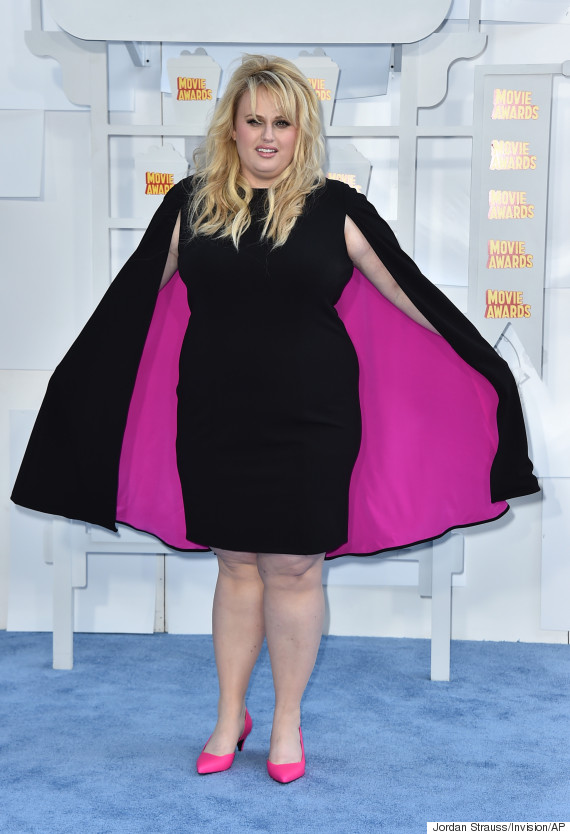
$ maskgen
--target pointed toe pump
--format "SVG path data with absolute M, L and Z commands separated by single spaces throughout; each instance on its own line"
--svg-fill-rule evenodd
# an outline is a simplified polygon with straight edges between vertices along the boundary
M 270 777 L 279 782 L 284 783 L 289 783 L 301 777 L 305 774 L 305 756 L 303 740 L 301 729 L 299 727 L 299 732 L 302 756 L 300 761 L 291 763 L 277 764 L 272 763 L 268 758 L 267 763 L 267 770 Z
M 216 755 L 205 752 L 205 748 L 208 744 L 209 738 L 204 747 L 197 760 L 196 766 L 199 774 L 205 774 L 219 772 L 227 770 L 232 766 L 236 752 L 224 755 Z M 236 744 L 238 750 L 241 751 L 245 740 L 251 731 L 253 723 L 250 714 L 246 708 L 245 717 L 244 729 Z

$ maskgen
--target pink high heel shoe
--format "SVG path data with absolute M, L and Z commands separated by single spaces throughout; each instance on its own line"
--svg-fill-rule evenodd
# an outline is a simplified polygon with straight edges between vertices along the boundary
M 197 760 L 196 766 L 199 774 L 205 774 L 226 771 L 232 766 L 236 752 L 224 755 L 216 755 L 205 752 L 205 748 L 210 740 L 209 738 L 204 747 Z M 246 707 L 244 729 L 236 744 L 238 750 L 241 751 L 244 743 L 252 728 L 252 719 Z
M 302 757 L 300 761 L 291 763 L 277 764 L 272 763 L 268 758 L 267 763 L 267 770 L 270 777 L 279 782 L 284 783 L 288 783 L 302 777 L 305 773 L 305 757 L 302 733 L 300 726 L 299 731 L 301 747 Z

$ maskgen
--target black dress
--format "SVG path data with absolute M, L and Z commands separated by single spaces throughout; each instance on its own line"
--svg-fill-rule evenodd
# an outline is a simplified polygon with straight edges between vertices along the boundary
M 191 314 L 181 353 L 178 398 L 177 461 L 187 515 L 187 539 L 232 550 L 306 554 L 334 550 L 347 540 L 349 484 L 360 444 L 361 426 L 358 386 L 358 361 L 354 347 L 334 307 L 354 270 L 344 240 L 344 212 L 339 205 L 323 198 L 324 188 L 317 191 L 308 200 L 285 245 L 274 249 L 259 237 L 265 211 L 265 189 L 255 189 L 251 206 L 253 221 L 236 250 L 232 241 L 192 235 L 183 224 L 180 237 L 179 272 L 186 286 Z

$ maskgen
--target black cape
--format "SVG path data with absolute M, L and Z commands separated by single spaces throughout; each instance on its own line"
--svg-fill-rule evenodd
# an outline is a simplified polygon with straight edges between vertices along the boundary
M 147 334 L 153 317 L 161 278 L 178 212 L 186 206 L 191 185 L 190 177 L 169 190 L 136 250 L 115 279 L 80 334 L 52 375 L 13 490 L 12 501 L 25 507 L 94 524 L 116 531 L 119 464 L 129 407 Z M 507 364 L 481 336 L 475 327 L 422 273 L 400 246 L 390 228 L 364 196 L 341 183 L 328 181 L 325 186 L 345 205 L 346 211 L 366 237 L 380 259 L 418 309 L 425 315 L 460 358 L 490 382 L 498 396 L 496 419 L 498 443 L 488 476 L 492 503 L 539 491 L 528 455 L 524 422 L 516 384 Z M 466 523 L 461 518 L 446 524 L 446 529 Z M 435 529 L 424 539 L 443 534 L 445 529 Z M 366 552 L 389 549 L 384 543 Z M 413 540 L 395 542 L 394 546 L 412 544 Z M 200 545 L 184 549 L 205 549 Z

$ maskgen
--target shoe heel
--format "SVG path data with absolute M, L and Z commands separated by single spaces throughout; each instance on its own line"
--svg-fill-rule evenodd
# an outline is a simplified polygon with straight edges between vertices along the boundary
M 252 729 L 253 723 L 249 712 L 246 707 L 244 730 L 237 742 L 237 749 L 241 752 L 245 741 Z

